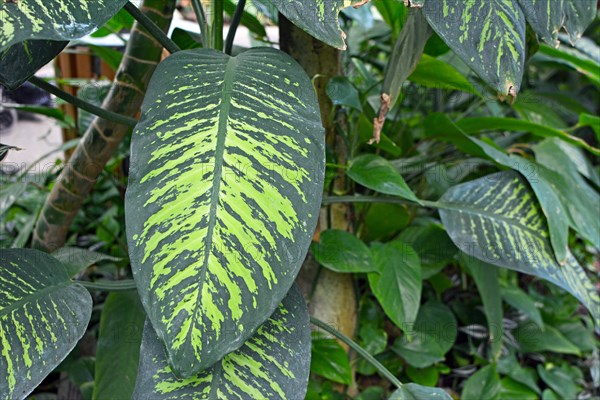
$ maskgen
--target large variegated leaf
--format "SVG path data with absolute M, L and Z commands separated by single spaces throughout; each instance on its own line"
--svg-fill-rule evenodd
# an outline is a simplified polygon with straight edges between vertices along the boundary
M 351 6 L 365 3 L 365 0 L 271 0 L 271 3 L 287 18 L 296 25 L 314 37 L 332 46 L 343 50 L 346 49 L 345 34 L 341 29 L 339 21 L 339 14 L 342 9 Z
M 143 400 L 228 399 L 303 399 L 306 392 L 310 367 L 311 345 L 308 310 L 299 290 L 294 286 L 275 312 L 241 348 L 231 353 L 211 367 L 189 378 L 181 380 L 176 377 L 167 362 L 163 346 L 148 322 L 145 327 L 141 350 L 141 358 L 136 387 L 133 398 Z
M 516 95 L 520 87 L 524 68 L 525 56 L 525 20 L 523 12 L 515 0 L 488 0 L 484 1 L 470 0 L 437 0 L 425 2 L 423 10 L 425 15 L 431 26 L 456 54 L 461 58 L 485 81 L 503 95 Z
M 80 285 L 71 283 L 70 278 L 64 266 L 54 258 L 37 250 L 23 249 L 2 249 L 0 253 L 0 399 L 23 399 L 66 357 L 85 332 L 92 310 L 92 300 L 87 290 Z
M 559 31 L 564 27 L 568 33 L 571 43 L 579 39 L 589 24 L 592 22 L 596 15 L 596 2 L 588 0 L 518 0 L 522 8 L 529 23 L 534 30 L 543 40 L 552 45 L 557 44 L 557 39 Z
M 486 262 L 543 278 L 567 290 L 582 302 L 589 310 L 599 328 L 600 318 L 600 297 L 595 287 L 571 253 L 567 253 L 565 265 L 560 266 L 555 259 L 549 239 L 548 227 L 541 209 L 536 200 L 533 192 L 519 173 L 512 171 L 507 171 L 494 174 L 453 187 L 438 202 L 443 223 L 455 244 L 464 252 Z
M 319 212 L 324 176 L 324 137 L 315 93 L 305 72 L 291 57 L 275 49 L 256 48 L 233 58 L 215 50 L 201 49 L 179 52 L 161 63 L 153 76 L 142 110 L 142 117 L 132 137 L 132 163 L 126 201 L 130 259 L 144 306 L 156 332 L 169 351 L 169 359 L 178 375 L 189 376 L 211 365 L 228 353 L 239 348 L 272 313 L 290 288 L 308 249 Z
M 50 2 L 43 0 L 14 0 L 0 2 L 0 20 L 2 24 L 0 31 L 0 52 L 14 44 L 27 40 L 42 39 L 64 41 L 80 38 L 90 33 L 106 22 L 123 7 L 127 0 L 62 0 L 58 2 Z
M 28 40 L 11 46 L 0 53 L 0 84 L 12 90 L 17 88 L 37 72 L 42 67 L 48 63 L 58 55 L 66 46 L 69 42 L 63 41 L 35 40 Z

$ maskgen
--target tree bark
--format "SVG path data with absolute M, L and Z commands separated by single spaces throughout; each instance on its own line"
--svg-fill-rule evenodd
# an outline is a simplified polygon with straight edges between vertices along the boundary
M 99 174 L 129 131 L 129 127 L 96 117 L 91 123 L 79 144 L 66 164 L 45 203 L 35 227 L 32 247 L 45 251 L 50 252 L 63 246 L 72 222 L 86 197 L 92 189 Z M 136 23 L 127 45 L 124 56 L 110 91 L 103 103 L 102 108 L 128 116 L 135 117 L 144 98 L 148 83 L 157 65 L 160 61 L 163 50 L 162 46 L 144 29 Z M 176 0 L 144 0 L 141 10 L 165 32 L 170 25 Z

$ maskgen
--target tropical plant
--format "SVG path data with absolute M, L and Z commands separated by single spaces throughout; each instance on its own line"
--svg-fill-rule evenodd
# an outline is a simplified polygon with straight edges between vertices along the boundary
M 315 0 L 307 1 L 191 1 L 202 34 L 177 30 L 167 36 L 176 0 L 144 0 L 140 8 L 126 0 L 64 1 L 52 7 L 41 1 L 0 2 L 0 84 L 14 89 L 27 80 L 87 112 L 78 122 L 82 137 L 62 147 L 76 147 L 67 163 L 33 178 L 25 171 L 7 180 L 0 192 L 0 214 L 5 216 L 0 249 L 0 397 L 25 399 L 54 370 L 68 375 L 88 398 L 336 398 L 447 399 L 460 390 L 462 398 L 569 398 L 600 387 L 596 331 L 600 331 L 600 296 L 589 267 L 600 250 L 598 170 L 589 157 L 600 155 L 596 109 L 598 98 L 597 44 L 582 36 L 597 16 L 594 3 L 576 0 L 406 1 Z M 68 94 L 33 74 L 65 48 L 70 40 L 132 26 L 124 55 L 94 50 L 118 69 L 115 80 L 96 103 Z M 350 284 L 352 302 L 358 301 L 358 326 L 346 332 L 316 318 L 317 289 L 299 290 L 315 266 Z M 281 51 L 267 44 L 242 51 L 232 45 L 240 22 L 260 38 L 266 34 L 261 22 L 267 17 L 281 23 Z M 546 351 L 587 357 L 597 364 L 587 381 L 574 360 L 546 358 L 532 370 L 524 355 Z M 72 354 L 85 332 L 98 337 L 94 361 Z M 557 65 L 586 100 L 578 101 L 560 92 Z M 560 104 L 563 116 L 540 104 L 541 98 Z M 389 384 L 370 385 L 361 381 L 378 374 Z M 228 36 L 223 38 L 223 14 L 232 14 Z M 437 97 L 430 101 L 414 88 L 429 88 Z M 346 350 L 350 349 L 361 358 L 351 365 Z M 336 77 L 321 74 L 343 68 L 346 73 Z M 447 384 L 450 372 L 463 380 Z M 581 303 L 592 317 L 576 310 Z M 524 292 L 523 278 L 532 286 Z M 383 18 L 375 22 L 373 9 Z

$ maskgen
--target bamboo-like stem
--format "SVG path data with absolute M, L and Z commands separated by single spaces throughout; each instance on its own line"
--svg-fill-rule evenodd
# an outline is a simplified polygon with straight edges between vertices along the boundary
M 139 9 L 132 2 L 127 2 L 123 8 L 141 25 L 157 40 L 161 43 L 161 45 L 171 53 L 174 53 L 181 50 L 178 45 L 169 38 L 162 29 L 158 26 Z
M 311 323 L 328 332 L 343 342 L 350 347 L 372 365 L 384 376 L 398 388 L 400 388 L 403 384 L 384 366 L 363 348 L 351 339 L 322 321 L 312 317 L 310 319 Z
M 124 138 L 131 128 L 102 118 L 95 118 L 86 131 L 53 187 L 44 205 L 34 231 L 32 247 L 50 252 L 64 245 L 71 224 L 86 197 L 93 187 L 97 178 Z M 162 45 L 138 22 L 133 29 L 123 59 L 111 88 L 103 103 L 102 108 L 108 111 L 131 117 L 135 117 L 144 98 L 148 83 L 162 55 L 163 50 Z M 176 0 L 144 0 L 141 10 L 157 26 L 164 32 L 168 30 Z
M 225 44 L 225 53 L 231 56 L 234 41 L 237 29 L 239 26 L 244 12 L 244 8 L 247 0 L 239 0 L 233 17 L 229 29 Z
M 104 119 L 117 123 L 132 127 L 133 127 L 137 124 L 137 120 L 133 118 L 115 113 L 101 108 L 68 93 L 38 77 L 34 76 L 29 79 L 29 82 L 40 88 L 73 105 L 78 108 L 82 109 Z

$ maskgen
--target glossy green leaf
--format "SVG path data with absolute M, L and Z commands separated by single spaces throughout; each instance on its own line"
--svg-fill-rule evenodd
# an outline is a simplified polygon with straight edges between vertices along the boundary
M 332 77 L 327 84 L 326 93 L 334 105 L 338 105 L 351 107 L 359 111 L 362 111 L 362 105 L 360 99 L 360 95 L 357 89 L 347 77 Z
M 579 125 L 582 126 L 587 126 L 591 127 L 594 131 L 597 139 L 598 140 L 600 141 L 600 117 L 593 115 L 585 113 L 581 113 L 579 117 Z
M 500 289 L 501 295 L 504 301 L 517 310 L 521 311 L 526 316 L 543 330 L 544 324 L 540 312 L 533 299 L 526 293 L 517 287 L 513 286 L 503 287 Z
M 408 186 L 398 170 L 387 160 L 379 156 L 372 154 L 363 154 L 351 160 L 347 174 L 350 178 L 361 185 L 378 192 L 393 195 L 419 203 L 420 202 Z
M 581 0 L 518 0 L 525 15 L 529 23 L 535 31 L 543 40 L 552 45 L 557 42 L 558 34 L 563 27 L 568 32 L 571 40 L 573 42 L 580 38 L 587 27 L 593 20 L 596 15 L 596 5 L 593 1 Z
M 136 291 L 112 292 L 104 304 L 100 321 L 100 328 L 96 354 L 93 400 L 130 399 L 133 393 L 137 375 L 144 322 L 146 318 L 143 308 Z
M 407 79 L 412 82 L 425 87 L 440 89 L 457 90 L 480 96 L 479 92 L 475 88 L 471 82 L 467 78 L 451 65 L 443 61 L 425 54 L 423 54 L 419 63 Z
M 600 71 L 597 67 L 598 63 L 596 60 L 590 58 L 584 53 L 577 49 L 562 45 L 557 48 L 546 45 L 541 45 L 538 54 L 534 57 L 534 61 L 541 60 L 561 64 L 571 69 L 576 71 L 585 76 L 593 83 L 600 88 Z
M 382 245 L 378 245 L 373 248 L 373 252 L 378 272 L 369 273 L 368 278 L 371 289 L 389 318 L 400 328 L 404 331 L 410 333 L 419 311 L 422 287 L 421 269 L 419 257 L 412 247 L 399 241 L 393 241 Z
M 77 275 L 78 273 L 95 264 L 101 261 L 119 261 L 122 259 L 115 257 L 81 248 L 67 246 L 59 249 L 53 252 L 52 256 L 61 262 L 65 267 L 70 277 Z
M 425 46 L 432 32 L 420 8 L 412 9 L 411 10 L 401 32 L 388 61 L 384 80 L 381 92 L 390 96 L 389 109 L 393 108 L 400 94 L 402 86 L 408 77 L 415 69 L 421 58 Z
M 525 54 L 525 19 L 523 13 L 516 0 L 491 0 L 483 2 L 471 1 L 439 0 L 441 1 L 426 1 L 422 9 L 432 28 L 465 63 L 470 67 L 485 81 L 503 95 L 516 95 L 519 91 L 524 70 Z
M 586 306 L 598 324 L 600 319 L 600 297 L 585 271 L 568 251 L 565 265 L 560 266 L 555 259 L 549 239 L 547 223 L 533 193 L 521 175 L 511 170 L 494 174 L 453 187 L 441 199 L 438 203 L 442 220 L 452 240 L 462 251 L 483 261 L 543 278 L 570 292 Z
M 394 344 L 393 349 L 411 365 L 418 368 L 425 368 L 443 360 L 445 355 L 452 347 L 456 339 L 458 332 L 458 325 L 453 313 L 446 305 L 436 302 L 429 302 L 420 307 L 419 313 L 416 322 L 411 328 L 412 339 L 410 340 L 405 336 L 398 339 Z
M 177 52 L 161 63 L 154 74 L 142 107 L 142 117 L 133 134 L 130 179 L 125 201 L 130 258 L 142 301 L 153 327 L 169 352 L 168 358 L 177 373 L 185 377 L 203 370 L 243 344 L 276 308 L 291 286 L 308 250 L 319 213 L 325 165 L 324 138 L 316 96 L 309 79 L 300 66 L 286 54 L 272 48 L 255 48 L 234 58 L 208 48 Z
M 267 35 L 265 28 L 261 22 L 253 15 L 245 10 L 242 15 L 240 23 L 249 29 L 249 31 L 253 33 L 259 37 L 266 37 Z M 236 4 L 231 0 L 223 0 L 224 7 L 223 5 L 224 10 L 228 15 L 233 16 L 235 12 L 236 8 Z
M 542 393 L 537 383 L 538 377 L 534 369 L 530 367 L 522 367 L 514 354 L 510 354 L 497 361 L 497 370 L 499 374 L 508 376 L 513 380 L 531 389 L 536 393 Z
M 499 281 L 498 271 L 496 267 L 469 256 L 462 252 L 460 258 L 461 265 L 467 268 L 473 277 L 482 301 L 485 315 L 487 320 L 488 328 L 488 339 L 490 343 L 491 359 L 496 360 L 500 355 L 502 348 L 503 326 L 503 312 Z
M 452 398 L 446 391 L 440 388 L 435 388 L 423 386 L 413 383 L 410 383 L 404 384 L 401 387 L 391 394 L 389 400 L 451 400 Z
M 581 352 L 577 346 L 566 338 L 560 331 L 547 324 L 542 332 L 536 325 L 530 324 L 522 324 L 515 331 L 515 338 L 519 344 L 520 349 L 523 353 L 536 352 L 542 352 L 546 351 L 563 354 L 568 354 L 580 356 Z
M 1 249 L 0 254 L 0 377 L 0 397 L 4 399 L 23 399 L 68 355 L 85 332 L 92 312 L 92 300 L 87 290 L 78 284 L 72 284 L 65 268 L 54 258 L 37 250 L 25 249 Z
M 95 56 L 99 57 L 103 61 L 116 73 L 123 58 L 123 53 L 117 50 L 105 46 L 101 46 L 86 44 Z
M 466 381 L 462 391 L 461 400 L 480 400 L 484 399 L 489 400 L 498 400 L 500 397 L 501 386 L 500 379 L 495 367 L 492 365 L 488 365 L 479 370 Z
M 365 224 L 363 228 L 364 241 L 369 242 L 376 240 L 387 241 L 384 239 L 389 239 L 395 236 L 398 232 L 409 224 L 411 217 L 408 208 L 403 205 L 384 203 L 374 203 L 368 205 L 368 210 L 365 217 Z
M 200 34 L 179 28 L 175 28 L 171 35 L 171 39 L 183 50 L 193 49 L 202 47 L 202 38 Z
M 0 2 L 0 14 L 2 18 L 2 30 L 0 30 L 0 52 L 14 44 L 27 40 L 42 39 L 64 41 L 80 38 L 92 32 L 107 21 L 121 9 L 128 0 L 109 0 L 83 1 L 65 0 L 56 5 L 52 5 L 42 0 L 8 1 Z
M 583 380 L 581 374 L 577 369 L 577 367 L 564 365 L 560 367 L 551 365 L 544 366 L 538 363 L 537 370 L 540 378 L 562 398 L 565 399 L 576 399 L 582 388 L 575 382 Z
M 15 89 L 21 85 L 37 72 L 41 68 L 50 62 L 67 46 L 68 42 L 64 41 L 34 40 L 29 40 L 12 45 L 0 53 L 0 84 L 10 90 Z M 0 19 L 2 19 L 1 14 L 0 10 Z
M 300 292 L 295 286 L 290 292 L 273 314 L 241 348 L 227 355 L 213 366 L 186 379 L 178 379 L 167 362 L 163 347 L 149 323 L 145 325 L 141 351 L 141 358 L 136 387 L 133 398 L 142 400 L 151 399 L 155 400 L 216 399 L 252 398 L 261 399 L 303 399 L 308 382 L 311 344 L 308 311 Z
M 352 384 L 352 369 L 350 365 L 347 353 L 335 339 L 317 338 L 313 338 L 312 343 L 311 360 L 311 364 L 310 368 L 313 373 L 335 382 L 347 385 Z
M 312 243 L 311 250 L 317 262 L 329 269 L 337 272 L 346 273 L 365 273 L 377 271 L 377 267 L 372 259 L 371 252 L 364 242 L 351 233 L 339 230 L 327 230 L 322 232 L 321 231 L 319 243 Z
M 346 49 L 345 34 L 341 29 L 339 21 L 339 14 L 342 8 L 363 3 L 363 0 L 305 0 L 301 1 L 279 0 L 270 0 L 270 3 L 274 6 L 288 19 L 297 26 L 321 41 L 333 47 L 344 50 Z

